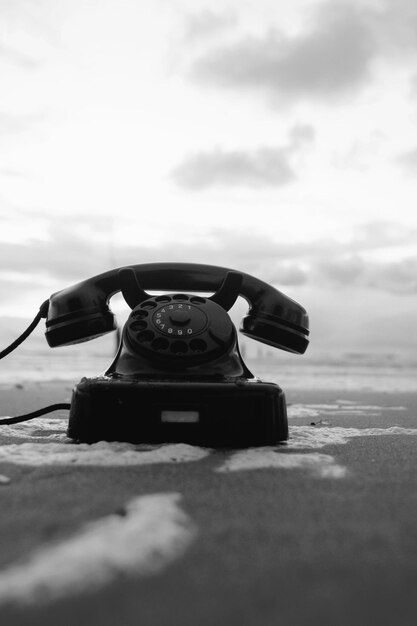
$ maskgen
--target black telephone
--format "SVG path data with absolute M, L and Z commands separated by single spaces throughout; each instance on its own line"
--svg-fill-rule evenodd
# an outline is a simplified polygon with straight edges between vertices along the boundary
M 132 310 L 123 330 L 121 342 L 115 359 L 103 376 L 82 379 L 73 390 L 67 435 L 75 440 L 92 443 L 101 440 L 140 442 L 182 441 L 208 446 L 268 445 L 286 440 L 288 436 L 285 395 L 278 385 L 256 379 L 243 362 L 239 349 L 236 330 L 227 312 L 240 295 L 248 301 L 250 308 L 241 325 L 241 332 L 256 340 L 293 353 L 304 353 L 308 344 L 308 316 L 301 306 L 271 286 L 247 274 L 211 265 L 176 263 L 158 263 L 123 267 L 96 276 L 54 294 L 50 298 L 46 324 L 46 339 L 51 347 L 63 346 L 93 339 L 115 329 L 115 319 L 108 305 L 109 299 L 120 290 Z M 146 289 L 165 293 L 154 296 L 147 293 Z M 192 293 L 213 293 L 209 298 Z

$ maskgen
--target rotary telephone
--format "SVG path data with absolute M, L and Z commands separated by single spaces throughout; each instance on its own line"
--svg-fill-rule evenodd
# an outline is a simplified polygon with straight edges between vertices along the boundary
M 212 265 L 176 263 L 138 264 L 106 272 L 53 294 L 47 307 L 46 338 L 49 346 L 56 347 L 87 341 L 116 329 L 115 319 L 108 305 L 109 299 L 120 290 L 131 311 L 124 328 L 116 356 L 104 375 L 81 380 L 74 388 L 70 406 L 68 436 L 76 440 L 90 443 L 102 440 L 141 442 L 183 441 L 208 446 L 269 445 L 288 439 L 288 428 L 284 393 L 278 385 L 255 378 L 243 361 L 239 350 L 236 329 L 228 313 L 239 295 L 248 301 L 249 309 L 241 324 L 240 332 L 256 340 L 293 353 L 304 353 L 308 345 L 308 316 L 301 306 L 271 286 L 247 274 Z M 151 295 L 145 290 L 162 291 L 162 295 Z M 215 292 L 209 298 L 194 294 Z

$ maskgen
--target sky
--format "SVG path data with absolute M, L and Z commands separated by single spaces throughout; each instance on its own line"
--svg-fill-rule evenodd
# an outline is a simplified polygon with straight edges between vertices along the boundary
M 270 283 L 304 305 L 311 316 L 311 346 L 344 350 L 414 350 L 417 344 L 414 327 L 417 313 L 417 212 L 415 207 L 417 160 L 417 4 L 412 0 L 224 0 L 220 3 L 195 0 L 0 0 L 0 316 L 33 317 L 39 306 L 51 293 L 111 268 L 134 263 L 166 261 L 209 263 L 246 271 Z

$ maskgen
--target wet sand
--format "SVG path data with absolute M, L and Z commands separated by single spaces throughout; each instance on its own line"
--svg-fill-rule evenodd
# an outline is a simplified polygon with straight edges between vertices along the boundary
M 122 521 L 127 503 L 139 497 L 155 494 L 179 494 L 179 505 L 193 529 L 192 542 L 156 572 L 118 573 L 111 581 L 93 589 L 87 580 L 82 590 L 64 592 L 58 599 L 24 605 L 21 601 L 0 604 L 0 623 L 7 625 L 114 625 L 230 625 L 281 624 L 297 626 L 316 624 L 406 626 L 416 623 L 417 617 L 417 436 L 417 392 L 396 394 L 372 391 L 287 390 L 291 441 L 273 451 L 252 454 L 238 470 L 222 470 L 234 455 L 230 450 L 211 451 L 193 460 L 118 466 L 66 464 L 60 461 L 46 464 L 54 439 L 44 441 L 35 421 L 30 436 L 17 438 L 0 430 L 0 446 L 43 445 L 45 464 L 28 465 L 17 462 L 19 448 L 8 448 L 10 455 L 0 463 L 0 474 L 11 480 L 0 485 L 0 576 L 19 562 L 27 570 L 33 554 L 77 536 L 87 523 L 119 515 Z M 1 387 L 0 415 L 14 415 L 70 398 L 71 385 L 60 382 Z M 259 468 L 260 455 L 264 460 L 268 453 L 274 466 Z M 66 421 L 66 412 L 52 414 L 62 428 Z

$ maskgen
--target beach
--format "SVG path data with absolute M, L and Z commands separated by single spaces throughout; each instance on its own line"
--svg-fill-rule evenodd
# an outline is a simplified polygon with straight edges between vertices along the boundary
M 2 509 L 0 520 L 0 620 L 9 626 L 98 623 L 102 625 L 229 624 L 367 624 L 412 626 L 417 616 L 416 584 L 417 442 L 417 393 L 367 389 L 286 389 L 291 439 L 277 447 L 242 450 L 210 450 L 184 444 L 151 447 L 112 443 L 78 446 L 65 438 L 67 413 L 63 411 L 0 431 L 0 462 Z M 48 404 L 70 400 L 72 382 L 60 380 L 52 382 L 2 383 L 1 415 L 16 415 Z
M 0 114 L 0 626 L 417 626 L 417 377 L 416 45 L 417 1 L 214 1 L 0 1 L 0 64 L 2 95 Z

